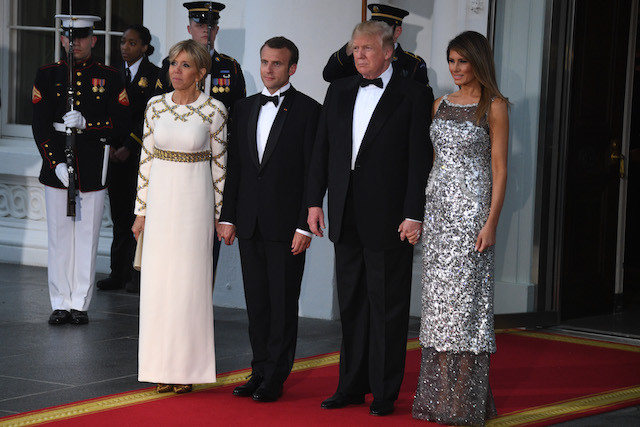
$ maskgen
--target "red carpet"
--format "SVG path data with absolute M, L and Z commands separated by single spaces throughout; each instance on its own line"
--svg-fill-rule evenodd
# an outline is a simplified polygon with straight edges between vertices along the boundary
M 366 405 L 351 406 L 340 410 L 322 410 L 319 403 L 333 393 L 337 384 L 337 353 L 298 360 L 291 376 L 285 385 L 285 394 L 278 402 L 266 404 L 254 402 L 250 399 L 233 397 L 230 390 L 247 376 L 247 370 L 220 375 L 218 384 L 198 386 L 193 393 L 177 396 L 172 394 L 160 395 L 149 389 L 125 393 L 0 419 L 0 425 L 33 425 L 41 423 L 69 426 L 225 425 L 296 426 L 316 426 L 337 425 L 360 426 L 433 425 L 411 419 L 410 411 L 420 362 L 420 352 L 415 341 L 410 341 L 405 379 L 395 413 L 386 417 L 373 417 L 368 414 L 369 395 Z M 550 334 L 509 330 L 497 334 L 498 353 L 492 357 L 491 382 L 499 415 L 487 424 L 493 426 L 546 425 L 629 406 L 640 404 L 640 347 Z

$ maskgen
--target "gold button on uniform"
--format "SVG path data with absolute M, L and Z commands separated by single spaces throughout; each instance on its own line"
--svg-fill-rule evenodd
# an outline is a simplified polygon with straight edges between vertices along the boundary
M 77 74 L 77 76 L 81 76 L 83 74 L 79 71 L 75 74 Z
M 81 84 L 81 81 L 78 81 L 76 82 L 77 86 L 81 86 L 82 82 Z

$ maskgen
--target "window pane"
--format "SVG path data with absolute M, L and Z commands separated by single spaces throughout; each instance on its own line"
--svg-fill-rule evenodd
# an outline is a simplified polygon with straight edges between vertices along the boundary
M 72 0 L 72 5 L 73 15 L 92 15 L 100 17 L 102 20 L 95 23 L 94 28 L 98 30 L 105 30 L 105 18 L 106 4 L 105 0 Z M 69 0 L 62 0 L 62 14 L 69 14 Z
M 30 124 L 32 115 L 31 100 L 31 91 L 37 69 L 41 66 L 55 61 L 54 56 L 54 34 L 41 32 L 20 30 L 12 32 L 16 40 L 17 52 L 28 52 L 28 54 L 16 55 L 11 55 L 10 72 L 10 82 L 14 82 L 15 86 L 12 83 L 15 92 L 9 107 L 9 122 L 19 124 Z
M 121 36 L 111 36 L 111 66 L 118 68 L 122 64 L 122 60 L 120 50 L 120 44 Z
M 54 62 L 62 58 L 54 58 L 56 44 L 60 43 L 54 32 L 9 29 L 9 64 L 1 64 L 9 79 L 7 114 L 8 123 L 30 125 L 32 116 L 31 91 L 37 69 L 43 65 Z M 22 26 L 55 27 L 55 18 L 56 0 L 14 0 L 11 10 L 14 15 L 8 22 Z M 131 24 L 141 24 L 143 20 L 143 0 L 112 0 L 112 31 L 121 32 Z M 105 30 L 106 0 L 73 0 L 72 9 L 75 15 L 98 15 L 102 20 L 94 25 L 97 30 Z M 110 35 L 110 64 L 117 67 L 121 62 L 119 46 L 120 35 Z M 93 58 L 105 63 L 105 35 L 97 35 L 97 43 L 93 50 Z M 69 14 L 69 0 L 58 0 L 61 5 L 61 14 Z M 64 57 L 64 49 L 60 46 L 60 51 Z
M 112 30 L 117 31 L 123 31 L 127 26 L 135 24 L 143 25 L 143 1 L 141 0 L 134 1 L 128 0 L 113 0 L 112 7 Z
M 92 50 L 92 55 L 94 59 L 102 63 L 105 63 L 105 36 L 103 35 L 96 35 L 96 39 L 97 39 L 96 43 L 93 49 Z
M 19 25 L 30 26 L 34 26 L 55 27 L 55 0 L 21 0 L 16 2 L 17 6 L 17 22 Z

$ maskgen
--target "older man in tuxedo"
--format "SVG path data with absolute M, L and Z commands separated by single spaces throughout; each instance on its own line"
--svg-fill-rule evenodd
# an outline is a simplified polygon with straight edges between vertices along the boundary
M 340 357 L 339 383 L 335 394 L 321 403 L 324 409 L 333 409 L 364 402 L 364 395 L 370 392 L 374 395 L 369 413 L 380 416 L 392 413 L 403 378 L 408 324 L 413 247 L 419 238 L 424 206 L 424 191 L 432 157 L 432 149 L 428 134 L 430 107 L 426 87 L 410 79 L 403 79 L 391 64 L 393 52 L 392 28 L 381 22 L 368 20 L 355 27 L 351 41 L 358 75 L 334 81 L 329 87 L 322 110 L 310 170 L 308 190 L 308 222 L 312 233 L 322 237 L 324 228 L 323 197 L 328 188 L 329 236 L 335 246 L 337 287 L 343 335 Z
M 254 401 L 269 402 L 277 400 L 282 393 L 283 385 L 293 366 L 296 345 L 298 318 L 298 301 L 305 260 L 305 254 L 312 237 L 307 224 L 307 207 L 304 192 L 320 109 L 320 104 L 294 88 L 288 81 L 297 69 L 298 50 L 294 43 L 283 37 L 275 37 L 266 41 L 260 52 L 261 59 L 260 74 L 265 87 L 261 93 L 239 101 L 235 104 L 233 126 L 230 139 L 224 202 L 220 222 L 220 234 L 229 245 L 238 237 L 249 327 L 249 335 L 253 353 L 251 378 L 246 384 L 236 387 L 232 394 L 241 397 L 252 397 Z

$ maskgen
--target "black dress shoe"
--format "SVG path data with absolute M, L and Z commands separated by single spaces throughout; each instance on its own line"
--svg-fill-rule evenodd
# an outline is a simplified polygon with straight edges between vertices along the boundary
M 355 404 L 360 404 L 364 403 L 364 395 L 356 395 L 354 396 L 346 395 L 340 392 L 336 392 L 333 396 L 325 400 L 321 404 L 321 408 L 328 409 L 337 409 L 342 408 L 348 405 Z
M 374 400 L 370 406 L 370 414 L 376 416 L 383 416 L 388 415 L 394 412 L 394 401 L 382 401 L 378 400 Z
M 126 292 L 131 293 L 138 294 L 140 289 L 139 284 L 139 282 L 136 282 L 132 280 L 125 284 L 125 288 Z
M 81 324 L 87 324 L 89 321 L 88 315 L 86 311 L 80 311 L 72 309 L 71 308 L 70 317 L 71 317 L 70 322 L 72 324 L 80 325 Z
M 283 388 L 281 385 L 273 387 L 267 386 L 263 384 L 253 393 L 252 397 L 254 401 L 265 402 L 272 402 L 277 401 L 281 397 L 283 392 Z
M 110 276 L 106 278 L 98 281 L 96 285 L 98 289 L 103 290 L 114 290 L 123 288 L 123 284 L 122 281 L 111 276 Z
M 50 316 L 48 320 L 48 323 L 52 325 L 60 325 L 68 323 L 71 319 L 71 316 L 68 310 L 54 310 Z
M 240 397 L 252 397 L 261 384 L 262 382 L 262 377 L 256 374 L 252 374 L 248 382 L 243 385 L 234 388 L 233 395 Z

